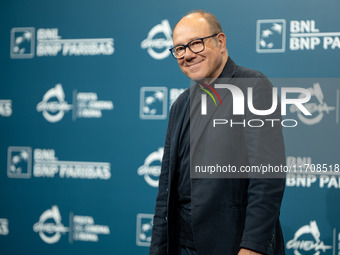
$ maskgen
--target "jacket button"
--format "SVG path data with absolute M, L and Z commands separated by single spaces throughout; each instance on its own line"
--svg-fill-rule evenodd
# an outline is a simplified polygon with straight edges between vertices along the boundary
M 166 192 L 169 192 L 169 190 L 170 189 L 166 188 Z
M 166 216 L 165 218 L 166 222 L 168 218 Z

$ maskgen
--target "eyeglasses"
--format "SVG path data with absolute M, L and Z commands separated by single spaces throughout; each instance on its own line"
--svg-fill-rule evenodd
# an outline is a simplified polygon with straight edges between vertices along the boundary
M 214 34 L 209 36 L 192 40 L 188 44 L 184 45 L 179 45 L 169 49 L 172 54 L 174 58 L 178 59 L 184 57 L 184 56 L 186 52 L 186 48 L 189 48 L 193 53 L 197 53 L 201 52 L 205 49 L 204 40 L 208 38 L 217 36 L 219 34 Z

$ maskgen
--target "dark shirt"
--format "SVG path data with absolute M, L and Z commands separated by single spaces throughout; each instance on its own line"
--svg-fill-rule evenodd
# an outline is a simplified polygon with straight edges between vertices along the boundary
M 178 158 L 178 166 L 175 178 L 177 186 L 177 220 L 176 222 L 178 243 L 183 246 L 188 247 L 192 249 L 196 249 L 191 222 L 191 192 L 190 169 L 190 133 L 194 133 L 194 130 L 189 129 L 195 129 L 199 127 L 201 120 L 201 93 L 206 93 L 199 89 L 198 84 L 195 84 L 195 89 L 192 90 L 192 94 L 190 97 L 190 109 L 186 109 L 186 115 L 190 114 L 190 118 L 184 118 L 185 120 L 182 125 L 179 143 Z
M 191 193 L 190 170 L 190 118 L 184 118 L 189 120 L 183 123 L 179 142 L 178 161 L 178 166 L 177 171 L 175 177 L 175 181 L 177 185 L 177 199 L 176 218 L 177 240 L 180 245 L 191 248 L 195 248 L 191 220 Z M 190 110 L 186 110 L 186 114 L 190 114 Z

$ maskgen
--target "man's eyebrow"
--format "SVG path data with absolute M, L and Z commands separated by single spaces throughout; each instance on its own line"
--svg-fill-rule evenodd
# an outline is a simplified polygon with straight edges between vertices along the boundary
M 185 44 L 177 44 L 173 46 L 174 48 L 178 46 L 183 46 Z

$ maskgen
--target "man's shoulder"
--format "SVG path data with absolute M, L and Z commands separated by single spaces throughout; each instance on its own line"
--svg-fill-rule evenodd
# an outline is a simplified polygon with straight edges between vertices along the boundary
M 266 76 L 262 73 L 261 72 L 254 69 L 247 68 L 237 64 L 229 57 L 225 66 L 219 78 L 266 78 Z
M 264 88 L 268 89 L 273 87 L 269 79 L 261 72 L 257 70 L 248 68 L 241 66 L 236 65 L 235 72 L 233 78 L 235 79 L 235 83 L 242 89 L 246 89 L 249 87 L 260 88 Z
M 236 68 L 234 77 L 237 78 L 267 78 L 264 74 L 257 70 L 248 68 L 242 66 L 236 65 Z
M 171 106 L 169 116 L 169 123 L 173 122 L 174 119 L 179 120 L 177 119 L 182 118 L 179 116 L 184 116 L 186 111 L 189 106 L 190 90 L 190 88 L 187 88 L 184 92 L 179 95 L 175 101 Z
M 171 108 L 182 108 L 187 100 L 189 100 L 190 90 L 190 88 L 187 88 L 186 90 L 179 95 L 173 104 Z

